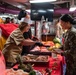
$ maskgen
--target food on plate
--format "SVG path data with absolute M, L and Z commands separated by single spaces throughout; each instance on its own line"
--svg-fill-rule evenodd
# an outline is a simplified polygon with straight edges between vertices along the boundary
M 60 39 L 56 37 L 56 38 L 53 39 L 54 44 L 55 43 L 57 43 L 61 44 L 61 43 Z
M 43 44 L 45 44 L 45 41 L 42 41 Z
M 57 43 L 55 45 L 56 48 L 60 48 L 61 46 L 61 44 Z
M 28 55 L 22 57 L 23 61 L 31 61 L 36 62 L 40 62 L 44 61 L 44 62 L 48 61 L 48 56 L 43 56 L 39 55 L 41 56 L 36 55 L 32 55 L 31 57 Z M 26 58 L 29 58 L 29 60 L 26 60 Z M 30 53 L 30 55 L 31 55 L 31 54 Z
M 41 42 L 46 46 L 54 46 L 54 42 L 52 41 L 49 41 L 45 42 Z
M 37 46 L 35 47 L 30 51 L 40 51 L 40 47 L 39 46 Z
M 28 64 L 26 65 L 23 63 L 21 55 L 18 55 L 17 57 L 18 69 L 22 69 L 23 71 L 30 72 L 32 69 L 33 71 L 33 69 L 32 65 Z
M 42 46 L 43 47 L 36 46 L 35 48 L 30 51 L 32 52 L 36 51 L 43 52 L 48 52 L 47 48 Z
M 47 61 L 48 57 L 46 56 L 40 56 L 36 58 L 36 61 Z
M 10 69 L 6 69 L 5 74 L 6 75 L 29 75 L 29 73 L 25 72 L 24 71 L 20 69 L 15 71 L 16 70 Z
M 25 60 L 28 61 L 35 61 L 35 59 L 39 56 L 35 55 L 29 54 L 25 56 L 22 56 L 22 60 L 25 61 Z
M 48 48 L 49 51 L 52 51 L 57 47 L 53 46 Z
M 54 49 L 59 49 L 61 46 L 61 44 L 57 43 L 56 42 L 54 46 L 51 46 L 47 49 L 50 51 L 54 51 Z

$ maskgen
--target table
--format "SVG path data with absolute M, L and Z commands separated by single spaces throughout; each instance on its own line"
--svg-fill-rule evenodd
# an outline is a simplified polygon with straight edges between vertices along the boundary
M 37 70 L 42 71 L 46 69 L 47 68 L 52 69 L 51 75 L 63 75 L 63 66 L 65 63 L 64 56 L 58 55 L 57 54 L 57 58 L 52 58 L 50 55 L 48 60 L 50 61 L 46 64 L 44 65 L 42 64 L 40 64 L 36 65 L 38 64 L 34 65 L 34 69 Z M 17 67 L 17 66 L 16 65 L 16 67 Z M 15 68 L 15 67 L 14 66 L 14 68 Z
M 52 69 L 51 75 L 63 75 L 63 66 L 65 63 L 64 57 L 60 55 L 57 55 L 57 58 L 52 58 L 50 55 L 49 59 L 49 63 L 45 65 L 36 65 L 35 64 L 34 69 L 41 71 L 46 69 L 47 68 Z

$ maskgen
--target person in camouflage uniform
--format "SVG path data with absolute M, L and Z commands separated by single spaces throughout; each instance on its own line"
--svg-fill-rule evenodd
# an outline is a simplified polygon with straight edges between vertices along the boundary
M 64 51 L 62 54 L 65 56 L 66 60 L 66 75 L 76 75 L 76 29 L 71 25 L 74 25 L 76 23 L 73 18 L 69 15 L 67 14 L 65 14 L 61 16 L 60 19 L 60 23 L 62 27 L 63 30 L 67 30 L 67 31 L 64 35 L 64 43 L 63 47 Z

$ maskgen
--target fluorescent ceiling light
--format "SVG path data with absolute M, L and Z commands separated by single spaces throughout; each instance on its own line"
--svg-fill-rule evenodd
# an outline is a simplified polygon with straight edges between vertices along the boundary
M 71 12 L 72 12 L 76 10 L 76 6 L 72 7 L 68 10 Z
M 37 11 L 36 13 L 33 13 L 33 15 L 38 15 Z
M 47 9 L 48 11 L 53 12 L 55 11 L 52 9 Z
M 57 0 L 31 0 L 30 3 L 37 3 L 48 2 L 52 2 Z
M 38 12 L 46 13 L 46 11 L 44 10 L 38 10 Z
M 30 13 L 32 11 L 30 9 L 26 10 L 26 11 Z
M 21 8 L 22 8 L 22 5 L 19 5 L 16 7 Z

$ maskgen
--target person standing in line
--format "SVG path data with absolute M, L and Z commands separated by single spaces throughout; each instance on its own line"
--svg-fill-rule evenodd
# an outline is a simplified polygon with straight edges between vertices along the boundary
M 64 35 L 64 41 L 63 48 L 64 52 L 60 53 L 65 56 L 66 64 L 66 75 L 76 75 L 76 29 L 72 26 L 76 24 L 76 22 L 72 17 L 72 16 L 68 14 L 65 14 L 61 16 L 59 20 L 60 20 L 60 25 L 61 25 L 63 30 L 67 30 L 67 31 Z

